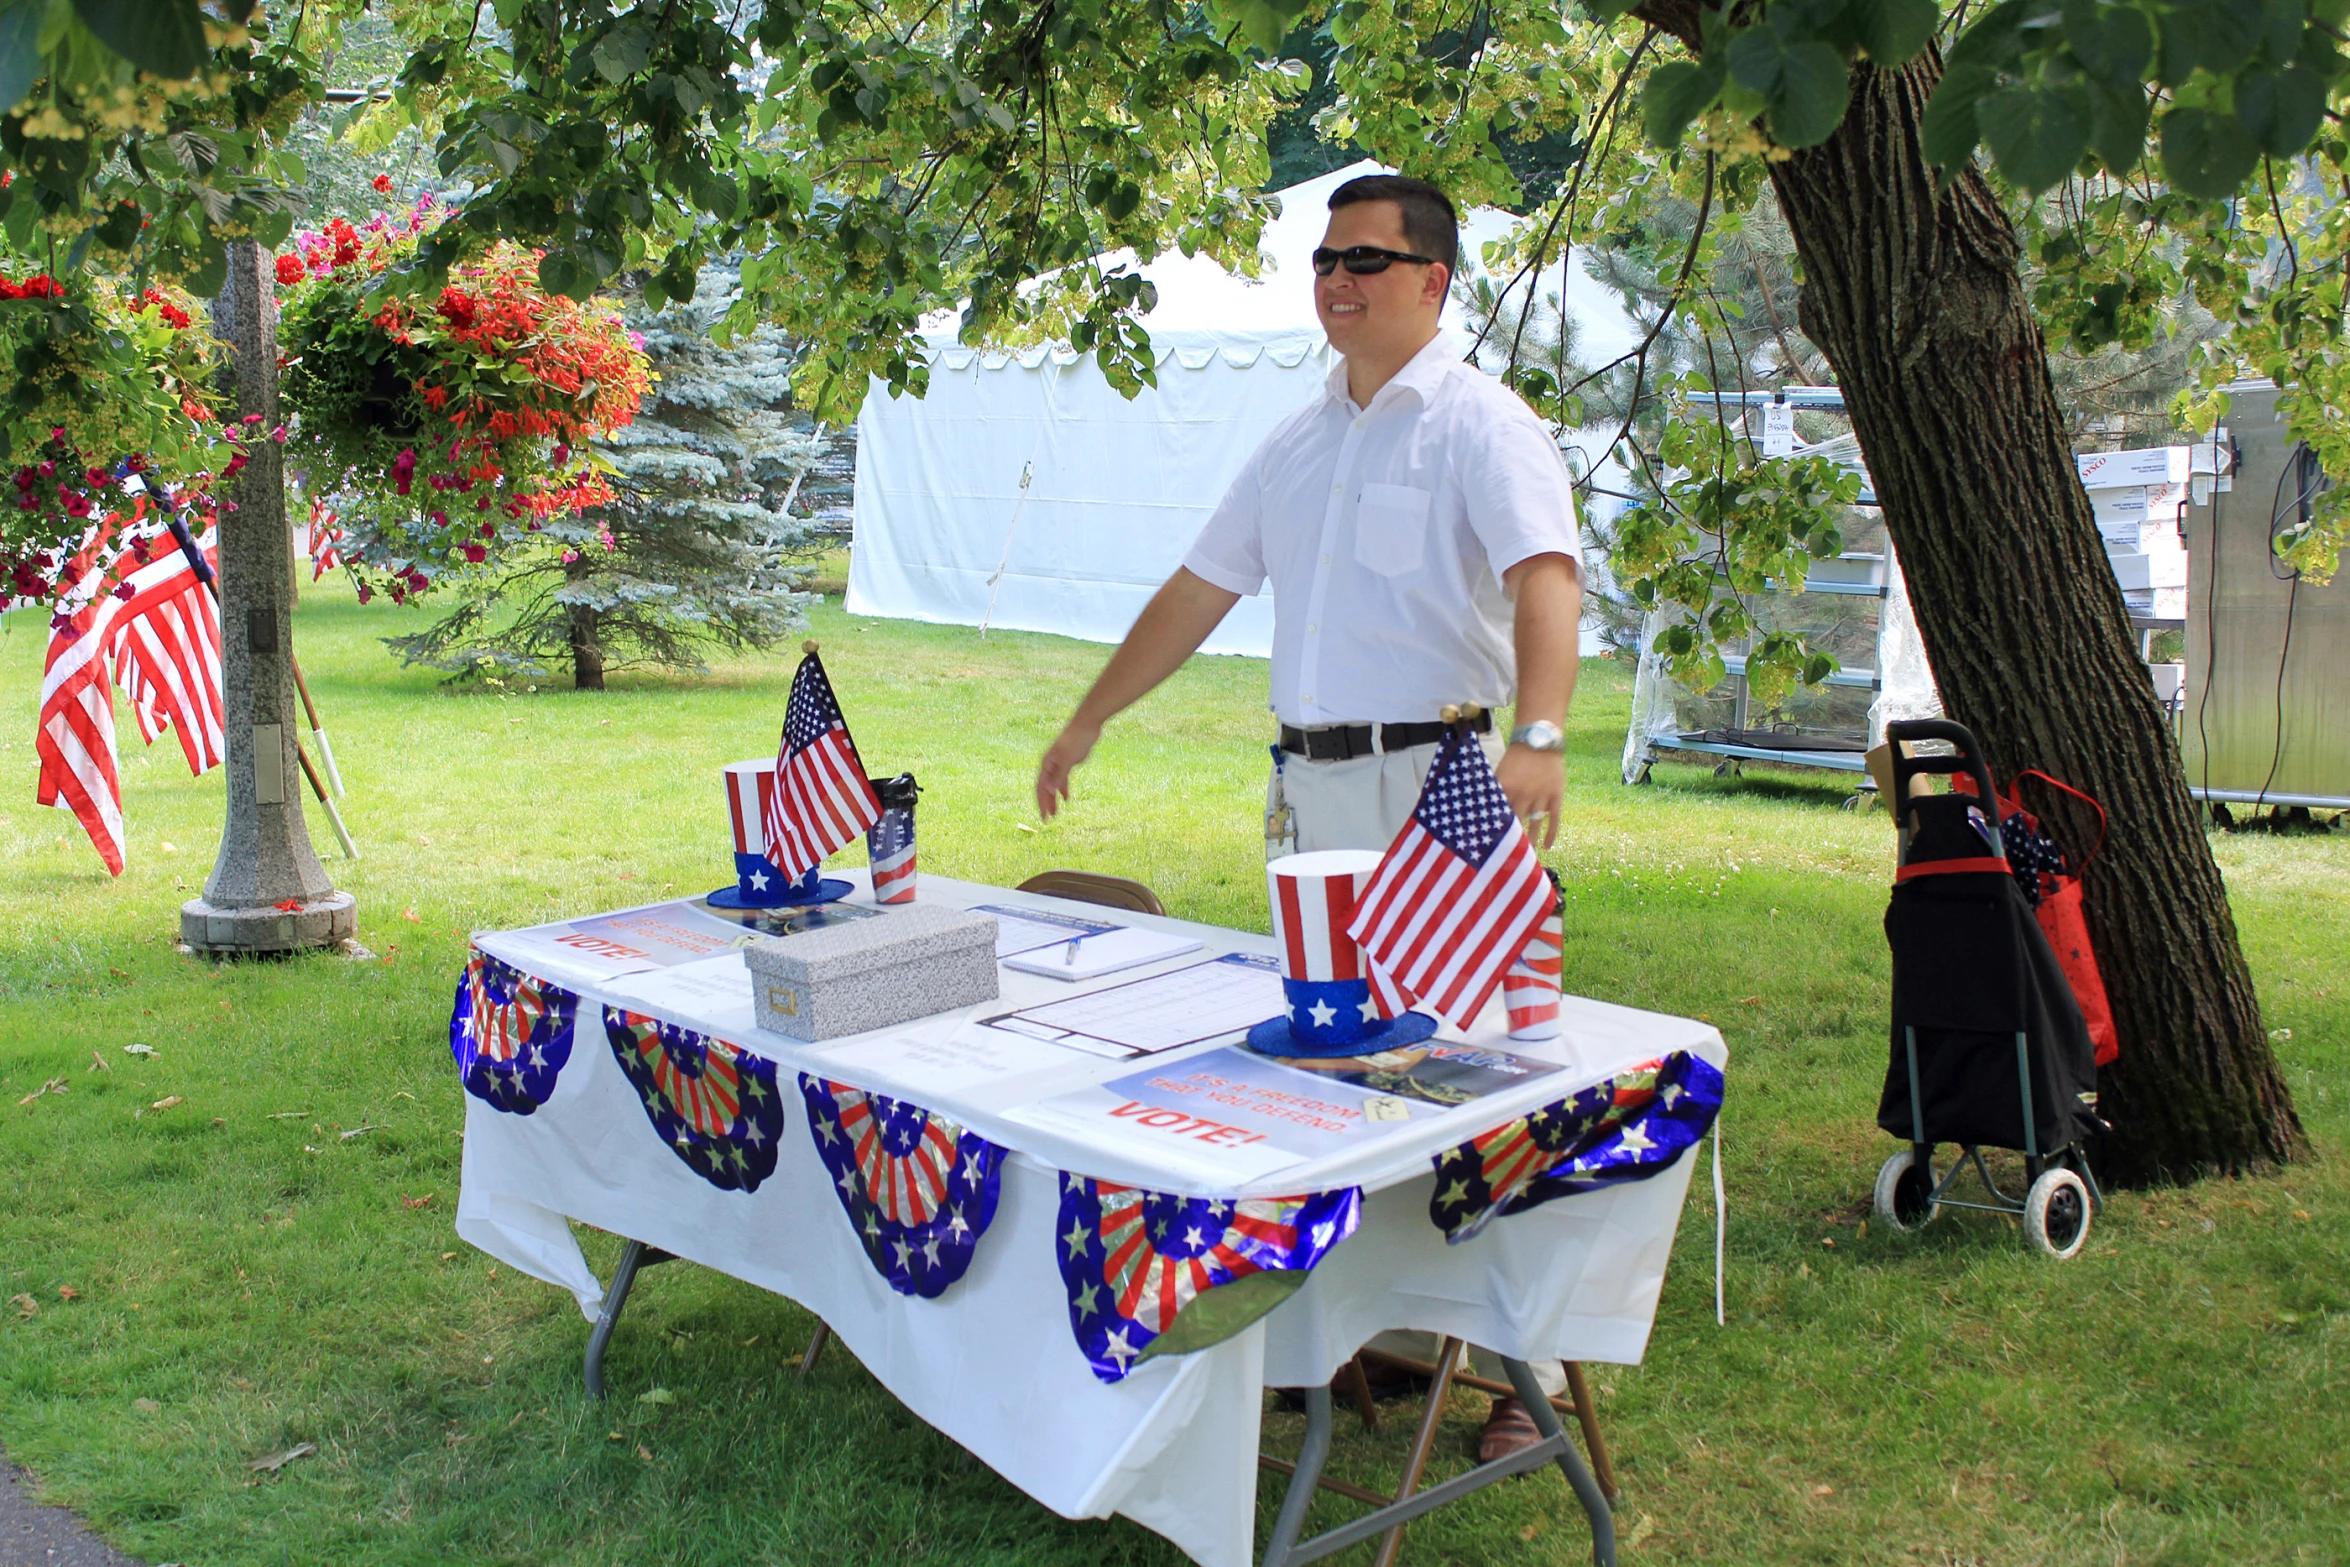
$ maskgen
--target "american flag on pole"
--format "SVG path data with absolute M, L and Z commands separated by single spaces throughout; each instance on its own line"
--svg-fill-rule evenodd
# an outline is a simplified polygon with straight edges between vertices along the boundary
M 192 773 L 199 776 L 225 759 L 220 626 L 212 590 L 184 551 L 166 534 L 132 549 L 116 562 L 116 573 L 129 596 L 116 589 L 118 605 L 105 639 L 105 651 L 119 685 L 130 699 L 143 741 L 151 744 L 165 729 L 175 729 Z M 197 545 L 209 566 L 217 562 L 217 532 L 209 531 Z
M 1383 977 L 1411 998 L 1464 1029 L 1475 1019 L 1553 906 L 1554 889 L 1476 740 L 1456 733 L 1444 743 L 1413 812 L 1357 903 L 1349 928 Z
M 111 517 L 98 524 L 67 568 L 46 657 L 35 744 L 39 768 L 36 799 L 43 806 L 63 805 L 77 817 L 112 875 L 122 874 L 125 844 L 112 700 L 103 656 L 111 624 L 123 602 L 106 591 L 106 546 L 113 530 Z
M 795 674 L 782 733 L 773 792 L 763 806 L 766 857 L 790 878 L 799 879 L 879 820 L 883 809 L 868 778 L 820 660 L 812 650 L 804 657 Z

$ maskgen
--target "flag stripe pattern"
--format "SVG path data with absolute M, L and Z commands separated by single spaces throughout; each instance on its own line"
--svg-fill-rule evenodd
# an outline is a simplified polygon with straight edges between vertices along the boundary
M 723 769 L 735 849 L 738 854 L 763 855 L 766 847 L 765 822 L 770 809 L 777 764 L 770 760 L 752 760 L 728 764 Z
M 882 815 L 878 796 L 868 779 L 818 655 L 809 652 L 796 671 L 779 749 L 774 791 L 765 814 L 766 857 L 789 877 L 801 878 L 872 825 Z
M 40 805 L 62 805 L 76 816 L 111 874 L 120 875 L 124 867 L 125 845 L 112 699 L 103 656 L 109 630 L 122 602 L 105 591 L 105 552 L 112 535 L 111 517 L 96 525 L 66 569 L 45 661 L 35 743 L 39 770 L 36 797 Z
M 1722 1106 L 1724 1079 L 1718 1068 L 1690 1052 L 1681 1051 L 1639 1065 L 1434 1156 L 1435 1181 L 1430 1202 L 1431 1220 L 1453 1245 L 1469 1240 L 1498 1217 L 1523 1212 L 1557 1198 L 1652 1177 L 1669 1168 L 1710 1129 Z
M 1475 740 L 1456 734 L 1445 742 L 1411 817 L 1390 847 L 1356 908 L 1349 928 L 1375 965 L 1405 996 L 1428 1006 L 1458 1027 L 1468 1027 L 1499 986 L 1504 973 L 1554 906 L 1555 890 Z
M 1563 972 L 1563 904 L 1555 899 L 1551 910 L 1506 972 L 1503 981 L 1503 997 L 1511 1037 L 1533 1040 L 1557 1037 Z
M 118 682 L 131 703 L 143 740 L 151 744 L 165 729 L 175 729 L 192 774 L 200 775 L 225 760 L 221 646 L 217 604 L 184 552 L 164 538 L 125 555 L 134 568 L 121 577 L 130 594 L 121 599 L 107 638 L 107 652 Z M 199 545 L 208 563 L 217 562 L 216 533 L 209 531 Z M 154 557 L 138 565 L 140 550 L 151 550 Z
M 881 905 L 915 902 L 917 865 L 914 814 L 910 808 L 896 807 L 885 810 L 876 824 L 866 832 L 873 896 Z
M 1269 865 L 1275 932 L 1285 954 L 1284 972 L 1291 977 L 1311 981 L 1357 980 L 1365 977 L 1361 948 L 1347 929 L 1362 889 L 1371 879 L 1376 865 L 1355 873 L 1327 873 L 1310 877 L 1283 873 Z

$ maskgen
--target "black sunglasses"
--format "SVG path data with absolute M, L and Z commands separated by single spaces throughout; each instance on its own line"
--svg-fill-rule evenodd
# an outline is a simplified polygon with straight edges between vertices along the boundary
M 1437 264 L 1434 258 L 1367 245 L 1354 245 L 1342 251 L 1320 246 L 1312 252 L 1312 266 L 1318 276 L 1330 276 L 1342 263 L 1348 273 L 1354 275 L 1370 275 L 1382 272 L 1395 262 L 1429 265 Z

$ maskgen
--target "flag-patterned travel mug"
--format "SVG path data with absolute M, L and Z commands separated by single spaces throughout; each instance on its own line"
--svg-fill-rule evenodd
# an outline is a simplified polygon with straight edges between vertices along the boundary
M 1563 962 L 1563 899 L 1559 899 L 1528 941 L 1521 955 L 1504 974 L 1503 993 L 1510 1038 L 1534 1043 L 1559 1037 Z
M 891 779 L 871 780 L 884 812 L 866 833 L 874 899 L 881 904 L 912 903 L 916 897 L 916 858 L 915 807 L 919 789 L 912 773 L 907 773 Z

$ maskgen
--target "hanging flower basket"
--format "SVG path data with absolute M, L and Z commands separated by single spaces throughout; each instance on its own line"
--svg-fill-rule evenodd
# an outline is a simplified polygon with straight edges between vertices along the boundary
M 342 556 L 359 580 L 362 601 L 381 590 L 398 602 L 426 590 L 441 572 L 480 564 L 524 542 L 550 518 L 610 501 L 609 468 L 587 442 L 630 423 L 649 384 L 648 361 L 612 307 L 574 302 L 539 285 L 537 252 L 502 243 L 451 272 L 447 285 L 431 298 L 404 297 L 386 285 L 445 214 L 427 197 L 408 213 L 297 235 L 294 250 L 277 258 L 285 399 L 298 418 L 287 462 L 314 493 L 329 495 L 351 539 Z
M 219 401 L 213 378 L 224 347 L 203 328 L 197 302 L 177 288 L 127 289 L 85 274 L 64 278 L 0 255 L 0 471 L 9 481 L 0 487 L 0 609 L 54 598 L 63 566 L 107 518 L 131 511 L 170 485 L 203 484 L 216 459 Z

